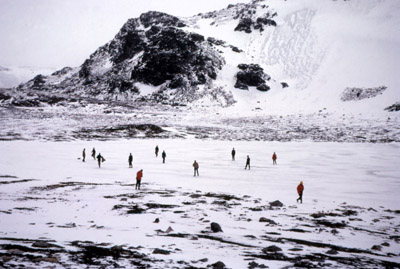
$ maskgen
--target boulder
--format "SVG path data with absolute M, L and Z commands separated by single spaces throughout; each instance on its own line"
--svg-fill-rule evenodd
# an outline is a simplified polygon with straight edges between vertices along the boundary
M 268 204 L 272 207 L 283 207 L 283 203 L 278 200 L 271 202 Z
M 218 223 L 212 222 L 211 224 L 211 228 L 212 232 L 216 233 L 219 232 L 223 232 L 222 228 L 221 227 Z
M 264 253 L 279 252 L 283 251 L 282 250 L 282 249 L 274 245 L 272 245 L 270 246 L 262 249 L 263 254 Z

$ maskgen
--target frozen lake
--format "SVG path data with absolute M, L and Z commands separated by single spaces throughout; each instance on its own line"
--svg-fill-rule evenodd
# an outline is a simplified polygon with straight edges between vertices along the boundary
M 179 268 L 182 260 L 188 265 L 200 264 L 205 266 L 222 260 L 229 268 L 246 268 L 250 260 L 276 268 L 290 265 L 312 253 L 311 263 L 341 268 L 350 259 L 355 266 L 376 266 L 399 265 L 399 232 L 400 144 L 361 144 L 349 143 L 212 141 L 171 139 L 159 140 L 140 140 L 53 142 L 23 141 L 0 142 L 0 243 L 31 245 L 36 240 L 45 240 L 71 250 L 85 248 L 85 244 L 116 245 L 137 249 L 151 260 L 139 261 L 155 268 Z M 51 263 L 61 267 L 97 263 L 85 256 L 78 262 L 69 256 L 68 252 L 60 252 Z M 269 256 L 262 250 L 269 242 L 282 248 L 284 257 Z M 107 159 L 100 169 L 90 155 L 93 147 Z M 304 182 L 305 190 L 302 204 L 296 204 L 296 188 L 300 180 Z M 38 266 L 38 262 L 19 256 L 8 263 Z M 141 191 L 136 191 L 134 186 L 136 171 L 144 169 Z M 210 222 L 219 222 L 225 232 L 208 235 Z M 153 260 L 157 248 L 168 249 L 167 260 Z M 315 256 L 315 252 L 324 253 L 331 248 L 340 251 L 335 258 Z M 132 255 L 125 259 L 117 259 L 120 266 L 132 267 Z M 192 164 L 196 159 L 200 166 L 200 177 L 194 177 Z M 268 204 L 277 199 L 285 205 L 279 209 L 271 208 Z M 258 221 L 262 216 L 277 222 L 266 225 Z M 251 170 L 244 169 L 247 154 L 251 159 Z M 133 169 L 128 168 L 128 154 L 133 153 Z M 278 153 L 277 165 L 272 165 L 272 152 Z M 162 163 L 160 155 L 164 149 L 167 155 L 166 164 Z M 109 258 L 99 263 L 111 267 L 113 259 Z M 83 148 L 86 148 L 86 163 L 80 160 Z M 237 160 L 232 161 L 230 152 L 234 146 Z M 154 149 L 157 144 L 161 150 L 159 156 L 155 158 Z M 7 255 L 11 253 L 0 247 L 0 254 Z M 369 250 L 377 245 L 382 244 L 379 250 Z M 163 232 L 172 226 L 174 233 Z M 87 255 L 85 251 L 78 251 L 76 255 Z M 153 222 L 158 217 L 160 224 Z

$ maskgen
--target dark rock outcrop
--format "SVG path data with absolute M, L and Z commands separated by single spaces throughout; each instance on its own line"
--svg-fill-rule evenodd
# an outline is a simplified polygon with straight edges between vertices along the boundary
M 274 201 L 269 203 L 271 207 L 283 207 L 283 203 L 278 200 Z
M 18 87 L 18 91 L 31 90 L 53 92 L 64 94 L 74 94 L 83 97 L 93 97 L 105 100 L 142 101 L 159 102 L 165 104 L 185 104 L 201 98 L 206 94 L 213 95 L 212 81 L 216 79 L 219 71 L 225 63 L 224 59 L 214 47 L 217 44 L 224 44 L 214 39 L 205 40 L 203 36 L 196 33 L 184 31 L 185 22 L 174 16 L 159 12 L 151 11 L 143 14 L 138 18 L 128 20 L 121 29 L 114 39 L 98 49 L 78 68 L 64 68 L 48 76 L 39 75 L 27 83 Z M 158 87 L 158 91 L 143 98 L 140 94 L 140 87 L 137 82 Z M 214 99 L 223 98 L 226 96 L 213 94 Z M 204 90 L 199 94 L 199 85 L 205 85 Z
M 211 265 L 211 268 L 216 269 L 225 269 L 226 267 L 226 266 L 223 262 L 219 261 Z
M 263 217 L 262 216 L 259 220 L 259 222 L 263 222 L 268 223 L 272 225 L 277 225 L 277 223 L 273 220 Z
M 212 232 L 216 233 L 219 232 L 223 232 L 221 227 L 218 223 L 212 222 L 211 224 L 211 228 Z
M 167 250 L 156 248 L 155 250 L 154 248 L 153 254 L 156 254 L 169 255 L 171 252 Z
M 394 104 L 384 109 L 387 111 L 391 112 L 400 111 L 400 102 L 398 102 Z
M 264 70 L 259 65 L 255 64 L 239 64 L 238 67 L 241 71 L 239 71 L 236 75 L 236 83 L 234 87 L 240 89 L 247 90 L 249 86 L 256 87 L 258 90 L 263 91 L 267 91 L 271 88 L 266 84 L 266 81 L 270 80 L 270 76 L 264 73 Z
M 368 98 L 372 98 L 378 96 L 378 95 L 383 93 L 387 88 L 386 86 L 379 86 L 381 87 L 367 88 L 346 88 L 343 92 L 341 96 L 341 100 L 344 101 L 355 101 L 364 99 Z
M 272 245 L 270 246 L 262 249 L 263 254 L 264 253 L 279 252 L 283 251 L 282 250 L 281 248 L 274 245 Z

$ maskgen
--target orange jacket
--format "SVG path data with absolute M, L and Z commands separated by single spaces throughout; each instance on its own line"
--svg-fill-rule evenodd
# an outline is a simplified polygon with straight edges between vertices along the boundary
M 143 171 L 141 170 L 137 172 L 136 180 L 137 178 L 137 180 L 141 180 L 143 176 Z
M 297 191 L 299 195 L 300 194 L 303 192 L 304 188 L 305 187 L 301 184 L 300 183 L 297 187 Z

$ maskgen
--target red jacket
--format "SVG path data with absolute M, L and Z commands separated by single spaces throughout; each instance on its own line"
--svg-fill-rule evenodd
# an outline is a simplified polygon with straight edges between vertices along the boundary
M 305 187 L 301 184 L 300 183 L 297 187 L 297 191 L 299 195 L 300 194 L 303 192 L 304 188 Z
M 141 180 L 143 176 L 143 171 L 141 170 L 137 172 L 136 180 L 137 178 L 137 180 Z
M 277 159 L 277 155 L 274 153 L 272 157 L 273 160 L 276 160 Z

